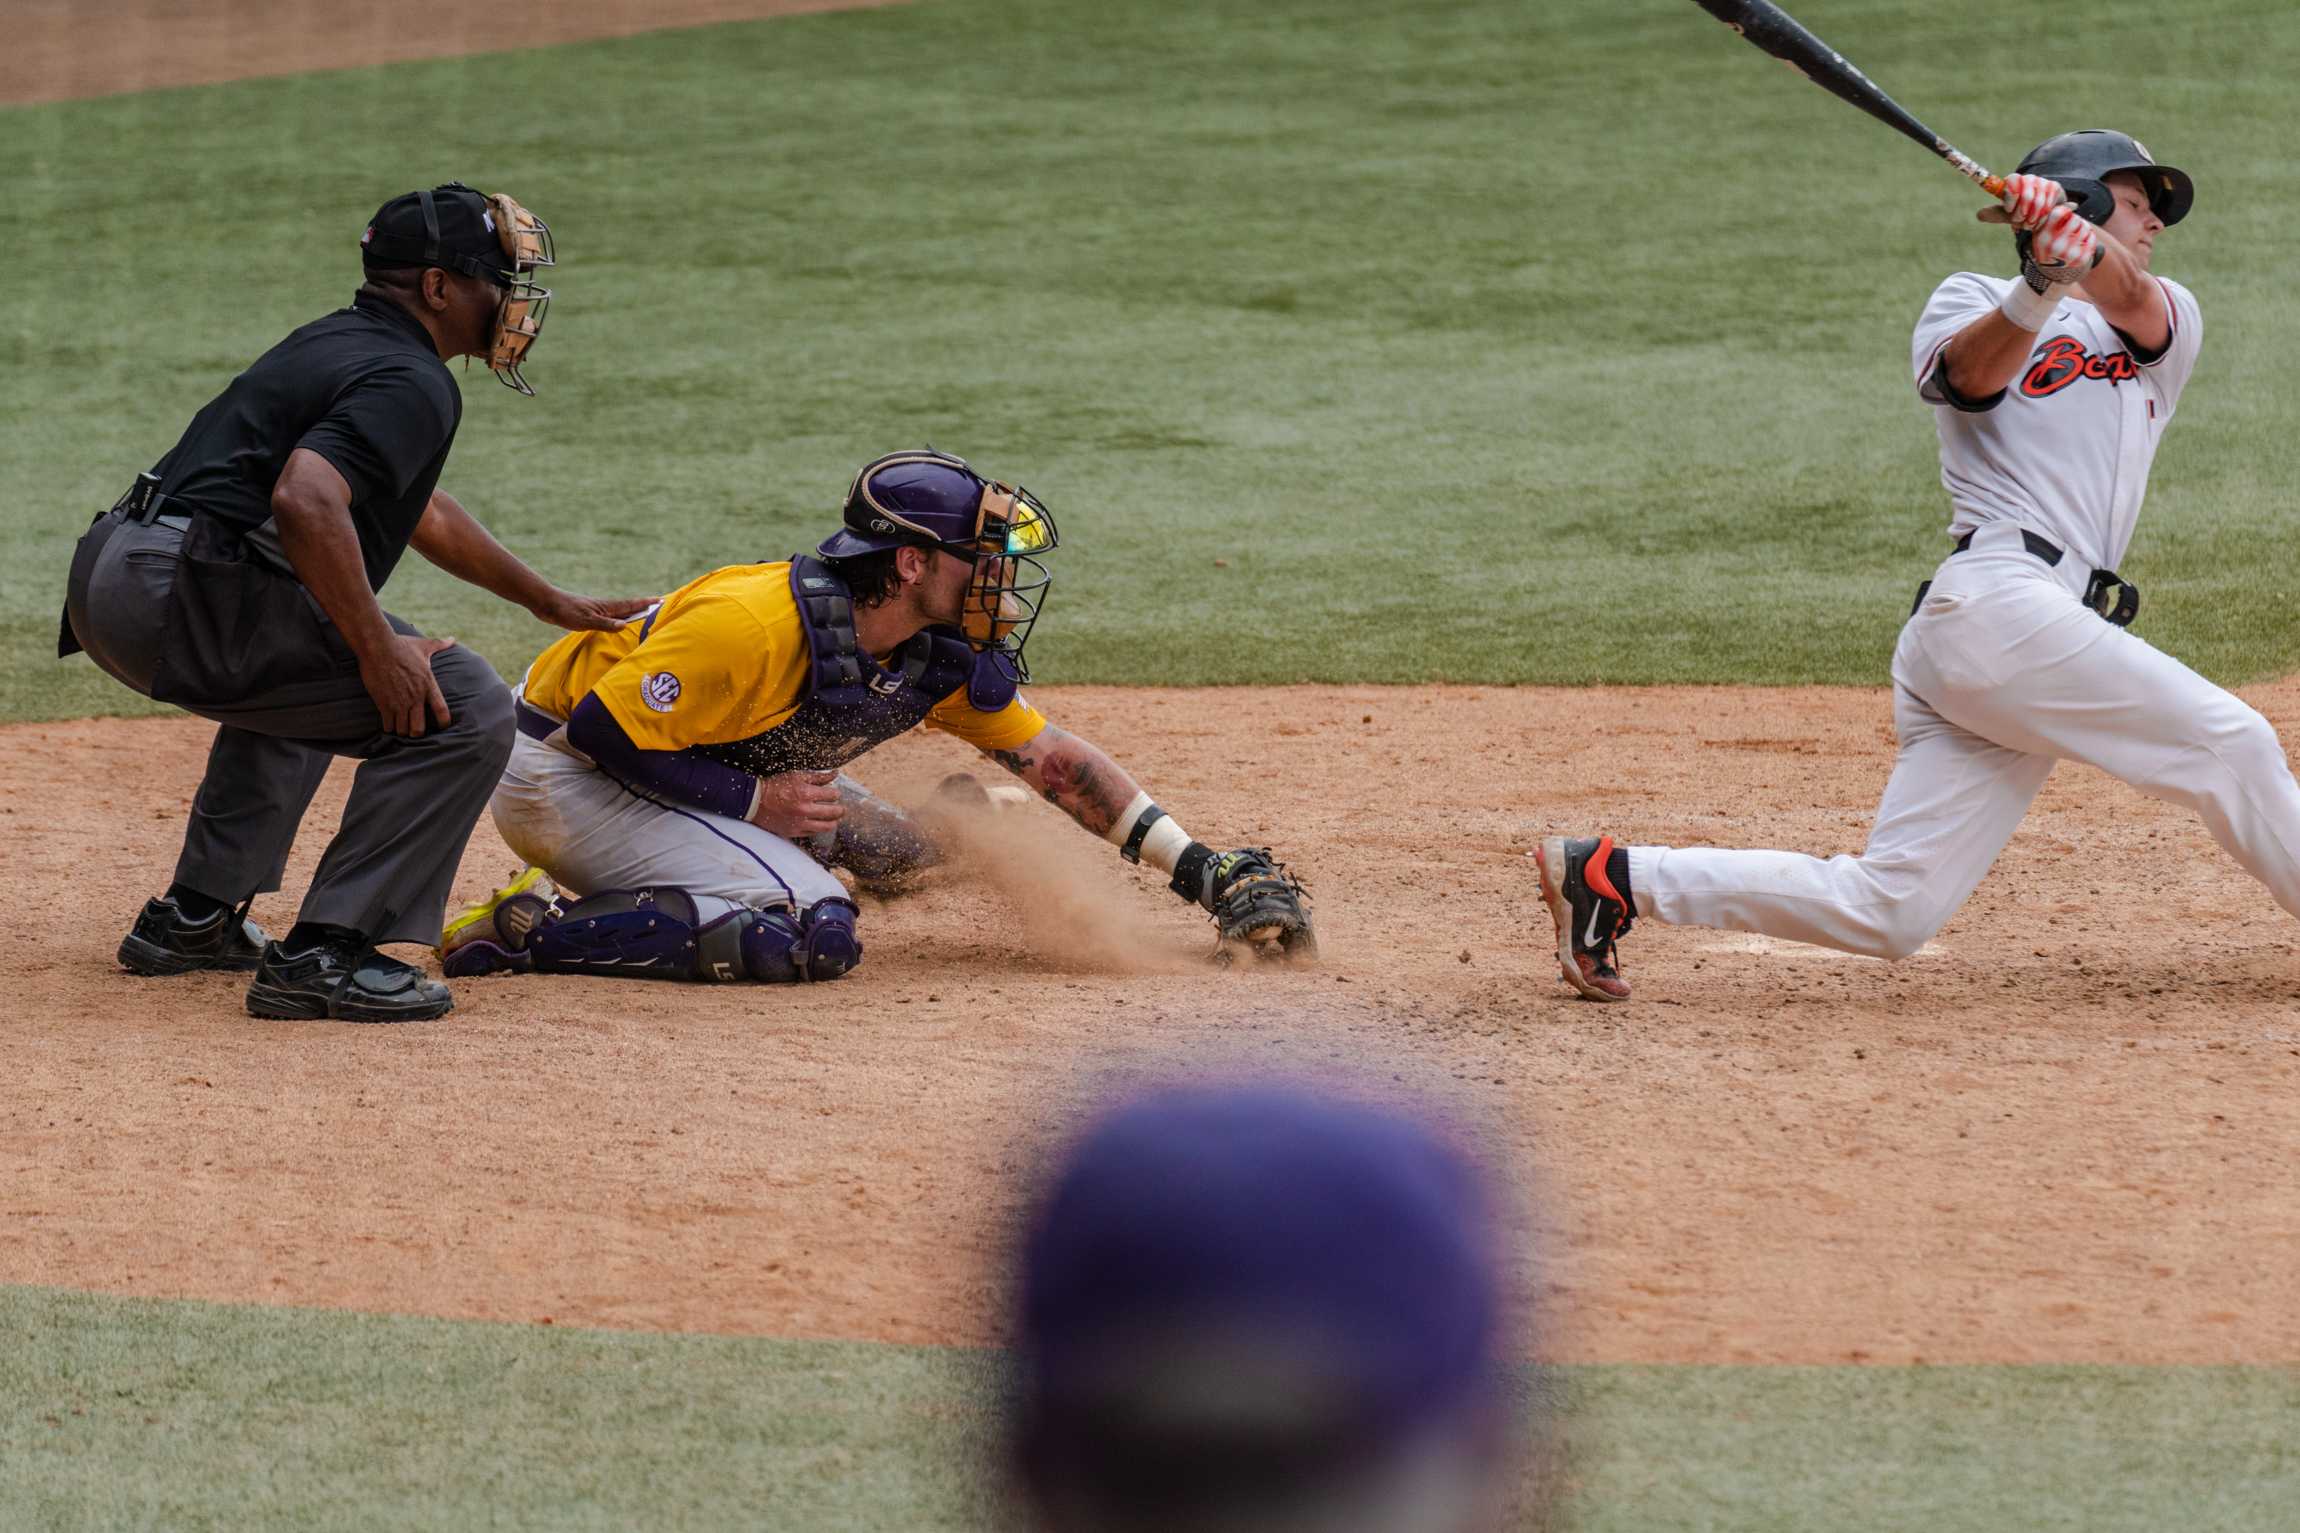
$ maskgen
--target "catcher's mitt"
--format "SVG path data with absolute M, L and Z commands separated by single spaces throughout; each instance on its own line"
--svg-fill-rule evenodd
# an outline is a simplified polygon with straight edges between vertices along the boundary
M 1209 910 L 1218 928 L 1225 955 L 1231 943 L 1248 945 L 1263 957 L 1315 958 L 1317 949 L 1305 885 L 1272 858 L 1269 849 L 1241 848 L 1215 855 L 1205 866 L 1199 891 L 1177 889 Z

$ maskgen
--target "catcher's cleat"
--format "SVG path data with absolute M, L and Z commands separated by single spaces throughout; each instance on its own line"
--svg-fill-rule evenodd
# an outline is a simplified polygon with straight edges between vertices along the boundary
M 268 937 L 260 927 L 246 918 L 247 906 L 222 910 L 203 922 L 188 921 L 174 900 L 164 896 L 149 900 L 117 950 L 117 962 L 131 973 L 146 976 L 167 976 L 202 970 L 251 971 L 259 966 Z
M 464 908 L 444 928 L 439 950 L 444 974 L 451 978 L 473 977 L 500 972 L 528 972 L 534 965 L 526 943 L 533 929 L 556 914 L 558 893 L 543 869 L 533 866 L 522 869 L 509 884 L 493 892 L 488 898 Z
M 1586 999 L 1609 1002 L 1629 1000 L 1632 990 L 1617 968 L 1616 940 L 1630 932 L 1635 915 L 1614 885 L 1607 869 L 1616 845 L 1609 835 L 1590 838 L 1546 837 L 1535 852 L 1543 896 L 1555 924 L 1562 977 Z

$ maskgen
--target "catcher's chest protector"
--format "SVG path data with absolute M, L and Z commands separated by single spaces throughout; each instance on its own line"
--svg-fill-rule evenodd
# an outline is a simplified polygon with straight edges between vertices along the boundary
M 761 777 L 794 770 L 833 770 L 920 724 L 937 703 L 964 685 L 975 708 L 991 713 L 1006 706 L 1016 692 L 1011 672 L 995 654 L 979 654 L 952 630 L 933 627 L 913 637 L 895 656 L 893 670 L 883 669 L 858 649 L 850 592 L 820 561 L 800 554 L 791 560 L 791 584 L 811 656 L 805 695 L 796 711 L 771 729 L 741 741 L 692 747 L 698 754 Z

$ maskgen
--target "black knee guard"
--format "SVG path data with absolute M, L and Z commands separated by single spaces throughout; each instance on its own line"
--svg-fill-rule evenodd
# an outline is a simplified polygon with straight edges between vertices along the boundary
M 855 907 L 841 899 L 825 900 L 798 917 L 783 909 L 761 910 L 739 908 L 704 923 L 692 895 L 678 888 L 603 891 L 571 903 L 532 930 L 524 947 L 538 970 L 716 981 L 794 982 L 837 978 L 860 961 L 861 947 L 855 929 Z
M 749 978 L 763 982 L 809 982 L 836 979 L 858 964 L 863 950 L 856 929 L 856 907 L 842 898 L 820 900 L 795 919 L 785 910 L 739 912 L 725 920 L 734 923 L 742 967 Z M 714 923 L 712 936 L 722 924 Z

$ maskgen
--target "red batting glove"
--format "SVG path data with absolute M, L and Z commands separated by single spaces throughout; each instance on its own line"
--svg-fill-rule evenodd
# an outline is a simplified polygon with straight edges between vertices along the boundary
M 2016 174 L 2006 178 L 2002 201 L 2009 222 L 2018 230 L 2033 231 L 2040 227 L 2053 209 L 2069 199 L 2059 183 L 2047 178 L 2025 174 Z
M 2069 207 L 2061 206 L 2049 213 L 2032 237 L 2031 259 L 2050 276 L 2057 266 L 2075 274 L 2077 280 L 2090 271 L 2098 251 L 2098 230 Z

